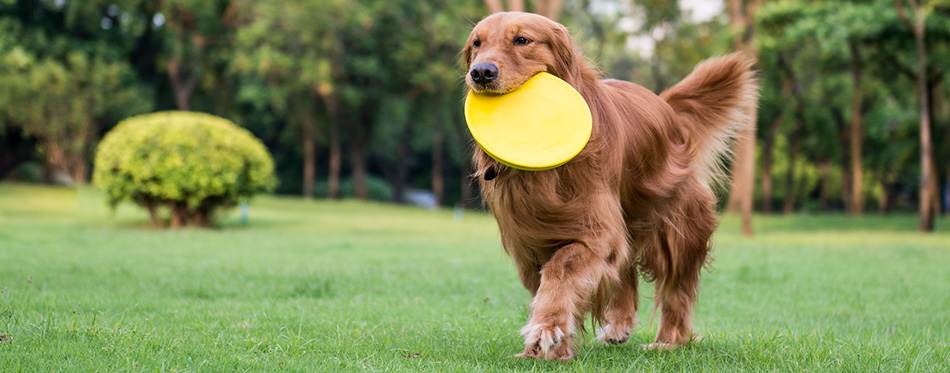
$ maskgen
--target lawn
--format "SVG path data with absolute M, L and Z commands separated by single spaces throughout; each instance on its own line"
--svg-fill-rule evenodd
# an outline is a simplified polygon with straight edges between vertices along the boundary
M 449 210 L 432 211 L 372 203 L 310 201 L 281 197 L 261 197 L 251 202 L 249 223 L 243 226 L 236 215 L 228 215 L 217 229 L 164 231 L 148 228 L 146 214 L 127 204 L 111 212 L 96 191 L 0 184 L 0 371 L 330 371 L 353 370 L 504 371 L 514 370 L 635 371 L 829 370 L 834 371 L 946 371 L 950 365 L 950 223 L 942 218 L 937 234 L 918 235 L 914 216 L 872 216 L 859 219 L 840 216 L 757 217 L 757 237 L 747 240 L 737 235 L 738 222 L 726 218 L 716 238 L 712 270 L 705 273 L 694 324 L 704 340 L 674 351 L 643 351 L 639 345 L 651 342 L 657 321 L 650 322 L 651 294 L 642 296 L 641 324 L 630 343 L 607 347 L 586 334 L 578 347 L 578 357 L 570 363 L 519 360 L 508 357 L 522 349 L 519 330 L 526 318 L 527 296 L 501 247 L 495 223 L 489 215 L 469 210 L 460 220 Z

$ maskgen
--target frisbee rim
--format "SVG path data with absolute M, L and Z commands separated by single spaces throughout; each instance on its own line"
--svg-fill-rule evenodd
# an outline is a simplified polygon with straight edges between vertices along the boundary
M 552 169 L 568 163 L 584 150 L 591 137 L 593 128 L 593 120 L 589 105 L 576 89 L 563 80 L 549 73 L 542 72 L 533 76 L 519 88 L 504 94 L 484 94 L 470 90 L 465 100 L 464 111 L 467 126 L 475 141 L 484 152 L 497 161 L 510 167 L 528 171 L 540 171 Z M 571 147 L 577 148 L 565 153 L 572 153 L 563 159 L 552 162 L 548 161 L 532 164 L 521 161 L 503 158 L 498 156 L 490 150 L 491 146 L 486 146 L 484 138 L 478 139 L 484 129 L 478 128 L 478 124 L 473 124 L 471 109 L 473 97 L 485 96 L 490 97 L 502 96 L 518 92 L 535 79 L 542 79 L 562 86 L 564 94 L 575 99 L 568 99 L 567 102 L 574 101 L 577 105 L 577 109 L 583 112 L 577 117 L 581 118 L 577 127 L 583 135 L 575 136 L 561 136 L 567 139 Z M 502 105 L 497 103 L 493 109 Z M 570 126 L 561 126 L 568 128 Z

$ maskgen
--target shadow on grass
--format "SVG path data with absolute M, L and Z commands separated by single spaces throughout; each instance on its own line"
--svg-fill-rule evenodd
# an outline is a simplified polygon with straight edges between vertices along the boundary
M 277 228 L 285 228 L 303 223 L 304 219 L 299 219 L 287 218 L 283 219 L 275 218 L 257 218 L 249 220 L 247 223 L 243 223 L 237 218 L 229 218 L 218 221 L 209 227 L 203 227 L 187 226 L 179 228 L 157 227 L 146 217 L 140 218 L 114 218 L 103 221 L 90 222 L 91 225 L 100 226 L 108 226 L 123 230 L 142 231 L 167 231 L 171 232 L 180 231 L 196 231 L 219 232 L 270 230 Z

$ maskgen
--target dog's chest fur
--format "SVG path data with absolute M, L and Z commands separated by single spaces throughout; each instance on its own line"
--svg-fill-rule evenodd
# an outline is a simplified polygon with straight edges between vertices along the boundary
M 587 157 L 581 157 L 555 169 L 543 171 L 525 171 L 503 167 L 494 179 L 487 180 L 483 177 L 484 171 L 491 167 L 501 167 L 480 149 L 476 149 L 476 165 L 479 169 L 479 182 L 484 200 L 498 221 L 505 249 L 513 255 L 529 252 L 542 260 L 564 245 L 592 238 L 604 230 L 604 225 L 622 221 L 616 188 L 603 181 L 611 179 L 598 175 L 590 175 L 592 169 L 589 165 L 580 163 L 588 161 Z M 587 175 L 579 174 L 583 170 Z

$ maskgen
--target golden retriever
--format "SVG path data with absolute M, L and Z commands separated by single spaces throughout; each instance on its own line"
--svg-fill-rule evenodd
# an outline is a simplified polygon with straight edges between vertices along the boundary
M 529 320 L 521 330 L 527 348 L 518 357 L 568 360 L 575 356 L 570 344 L 583 324 L 584 313 L 591 312 L 601 326 L 597 338 L 612 345 L 627 342 L 637 322 L 639 276 L 655 282 L 655 308 L 660 310 L 659 330 L 650 348 L 670 348 L 691 342 L 693 335 L 691 315 L 697 297 L 700 272 L 709 259 L 710 239 L 718 223 L 714 195 L 710 185 L 718 179 L 720 160 L 728 155 L 728 147 L 738 131 L 754 126 L 751 119 L 757 104 L 757 80 L 752 68 L 754 60 L 736 54 L 708 60 L 698 65 L 692 74 L 659 96 L 636 84 L 617 80 L 599 80 L 596 70 L 589 66 L 564 26 L 539 15 L 509 11 L 488 16 L 474 27 L 461 54 L 468 67 L 466 82 L 470 90 L 497 95 L 515 90 L 538 72 L 548 72 L 566 81 L 584 97 L 593 114 L 593 128 L 590 140 L 582 152 L 565 165 L 547 171 L 523 171 L 500 164 L 476 146 L 474 161 L 483 199 L 497 219 L 504 248 L 513 259 L 522 282 L 531 295 Z

